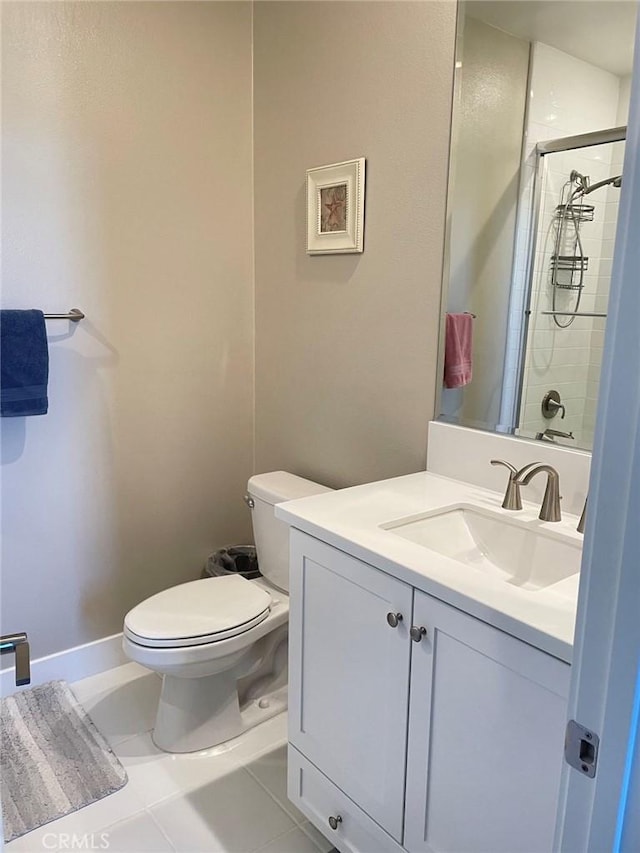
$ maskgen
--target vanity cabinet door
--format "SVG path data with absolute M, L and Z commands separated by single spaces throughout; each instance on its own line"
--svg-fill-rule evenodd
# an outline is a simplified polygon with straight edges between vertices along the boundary
M 551 852 L 562 762 L 570 666 L 419 591 L 415 591 L 413 624 L 425 627 L 427 632 L 412 649 L 407 782 L 404 846 L 412 853 L 547 853 Z
M 397 841 L 402 842 L 410 658 L 411 648 L 408 632 L 411 623 L 412 587 L 305 534 L 291 530 L 289 661 L 289 741 L 315 766 Z

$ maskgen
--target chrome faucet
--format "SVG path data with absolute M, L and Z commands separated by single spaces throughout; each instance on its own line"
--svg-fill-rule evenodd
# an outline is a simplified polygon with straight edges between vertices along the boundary
M 547 428 L 543 432 L 539 432 L 535 435 L 536 440 L 554 442 L 556 437 L 574 440 L 573 432 L 565 432 L 558 430 Z
M 557 471 L 550 465 L 534 463 L 534 467 L 526 466 L 529 470 L 524 476 L 521 481 L 521 485 L 527 485 L 538 473 L 542 472 L 547 473 L 547 483 L 539 515 L 540 521 L 557 522 L 561 521 L 559 482 L 559 476 Z
M 502 460 L 491 459 L 491 464 L 495 466 L 501 465 L 507 468 L 510 472 L 504 498 L 502 504 L 502 508 L 513 511 L 522 509 L 522 504 L 520 490 L 520 483 L 518 479 L 520 472 L 511 464 Z
M 530 463 L 519 470 L 509 463 L 502 460 L 491 460 L 491 465 L 501 465 L 507 468 L 510 472 L 502 507 L 508 510 L 522 510 L 520 486 L 528 485 L 535 475 L 541 472 L 547 473 L 547 483 L 539 515 L 540 521 L 557 522 L 561 520 L 559 481 L 558 472 L 551 466 L 541 463 Z
M 585 527 L 585 522 L 587 510 L 588 496 L 585 499 L 585 501 L 581 515 L 577 527 L 577 531 L 580 533 L 584 533 Z
M 30 654 L 29 645 L 26 633 L 22 632 L 20 633 L 0 636 L 0 654 L 15 652 L 15 682 L 16 686 L 22 686 L 30 683 Z

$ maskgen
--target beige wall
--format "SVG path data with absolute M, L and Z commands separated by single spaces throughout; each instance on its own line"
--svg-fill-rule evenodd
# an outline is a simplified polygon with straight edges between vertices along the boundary
M 254 115 L 256 299 L 256 470 L 284 468 L 337 487 L 424 469 L 427 421 L 433 416 L 455 26 L 455 4 L 390 2 L 259 2 L 254 9 Z M 361 156 L 367 157 L 367 191 L 364 254 L 310 257 L 305 252 L 305 169 Z
M 78 305 L 88 317 L 74 329 L 65 321 L 50 322 L 50 408 L 47 417 L 2 419 L 3 483 L 2 630 L 28 630 L 34 658 L 121 630 L 124 611 L 156 590 L 197 576 L 210 550 L 249 535 L 248 520 L 241 498 L 252 464 L 251 8 L 249 3 L 27 3 L 3 3 L 2 87 L 3 173 L 3 306 L 62 311 Z
M 632 75 L 630 74 L 620 79 L 618 107 L 616 121 L 616 125 L 626 125 L 628 121 L 631 89 Z
M 34 658 L 120 631 L 125 610 L 154 591 L 197 576 L 207 554 L 216 547 L 250 537 L 248 516 L 240 499 L 251 471 L 281 467 L 339 486 L 424 468 L 427 421 L 433 414 L 454 37 L 454 3 L 256 3 L 255 10 L 255 209 L 252 205 L 252 28 L 250 4 L 241 2 L 7 3 L 2 7 L 3 307 L 38 307 L 54 313 L 78 305 L 88 316 L 79 326 L 50 321 L 50 411 L 46 417 L 2 420 L 2 631 L 28 630 Z M 305 252 L 304 178 L 306 168 L 359 156 L 368 158 L 365 254 L 309 258 Z M 256 229 L 257 463 L 253 459 L 253 214 Z

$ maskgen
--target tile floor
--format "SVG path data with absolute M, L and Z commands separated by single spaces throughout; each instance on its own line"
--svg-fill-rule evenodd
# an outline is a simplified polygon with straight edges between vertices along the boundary
M 150 736 L 161 683 L 159 676 L 131 663 L 73 684 L 72 688 L 127 770 L 129 781 L 120 791 L 76 812 L 25 835 L 4 846 L 7 853 L 38 853 L 62 850 L 106 850 L 110 853 L 191 853 L 328 853 L 333 847 L 286 798 L 286 714 L 279 715 L 227 744 L 199 753 L 172 756 L 155 748 Z

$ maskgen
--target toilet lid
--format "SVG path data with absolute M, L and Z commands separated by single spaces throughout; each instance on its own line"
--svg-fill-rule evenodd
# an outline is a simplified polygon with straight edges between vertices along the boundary
M 133 608 L 125 617 L 125 631 L 134 641 L 147 646 L 186 646 L 218 641 L 243 633 L 261 622 L 268 616 L 272 598 L 267 591 L 241 576 L 229 575 L 185 583 L 160 592 Z

